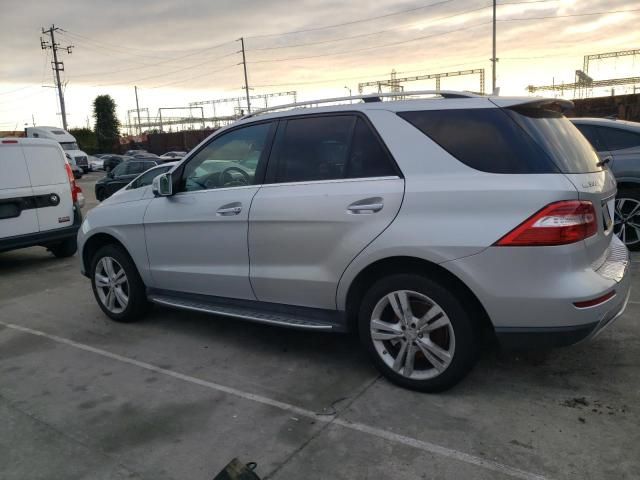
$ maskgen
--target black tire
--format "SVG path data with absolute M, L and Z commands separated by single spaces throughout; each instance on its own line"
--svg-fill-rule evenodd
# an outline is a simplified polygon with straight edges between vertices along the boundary
M 74 236 L 54 245 L 50 245 L 48 248 L 51 253 L 58 258 L 65 258 L 73 256 L 77 250 L 77 241 L 75 236 Z
M 635 189 L 633 188 L 624 188 L 619 190 L 616 199 L 616 206 L 618 205 L 618 201 L 622 199 L 628 199 L 629 201 L 624 207 L 624 213 L 630 213 L 630 208 L 634 208 L 634 204 L 640 203 L 640 188 Z M 616 233 L 620 239 L 624 242 L 628 249 L 632 251 L 640 251 L 640 237 L 638 233 L 635 229 L 629 231 L 629 235 L 625 235 L 624 241 L 620 233 L 620 227 L 616 227 Z M 633 217 L 633 223 L 639 225 L 640 225 L 640 209 Z M 618 218 L 618 208 L 616 208 L 616 221 Z
M 91 261 L 90 278 L 94 295 L 98 304 L 105 314 L 115 321 L 126 323 L 134 322 L 142 318 L 148 310 L 150 306 L 146 296 L 146 288 L 141 278 L 133 261 L 129 255 L 120 245 L 110 244 L 102 247 L 95 253 Z M 100 260 L 105 257 L 110 257 L 117 261 L 124 271 L 126 275 L 128 283 L 128 303 L 122 312 L 116 313 L 112 312 L 105 306 L 100 298 L 96 285 L 96 269 Z
M 473 321 L 472 313 L 465 308 L 458 292 L 425 276 L 414 274 L 395 274 L 383 278 L 374 283 L 365 294 L 360 305 L 358 325 L 361 340 L 379 371 L 388 379 L 396 384 L 409 389 L 425 392 L 438 392 L 446 390 L 454 386 L 468 374 L 477 360 L 479 343 L 479 335 Z M 408 290 L 425 296 L 437 303 L 448 317 L 454 334 L 455 345 L 449 365 L 441 372 L 430 378 L 422 379 L 410 378 L 399 373 L 384 362 L 375 347 L 370 327 L 373 310 L 380 300 L 390 293 L 401 290 Z M 415 359 L 422 355 L 422 362 L 428 362 L 423 353 L 417 353 Z
M 96 200 L 100 202 L 104 201 L 107 197 L 106 195 L 106 191 L 104 188 L 100 188 L 96 190 Z

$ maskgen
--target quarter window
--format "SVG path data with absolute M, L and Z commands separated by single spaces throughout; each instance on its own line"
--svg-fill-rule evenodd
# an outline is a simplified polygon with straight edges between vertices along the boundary
M 194 156 L 185 167 L 182 177 L 180 190 L 185 191 L 192 191 L 250 185 L 255 184 L 255 176 L 258 163 L 268 141 L 271 123 L 262 123 L 237 129 L 215 138 Z

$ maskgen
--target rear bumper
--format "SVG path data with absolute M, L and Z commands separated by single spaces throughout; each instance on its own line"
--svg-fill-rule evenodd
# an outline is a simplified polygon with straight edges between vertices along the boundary
M 479 254 L 444 264 L 471 288 L 481 302 L 493 324 L 498 339 L 501 345 L 508 348 L 550 348 L 569 345 L 595 336 L 624 312 L 629 298 L 631 283 L 630 267 L 628 249 L 614 236 L 606 253 L 596 265 L 591 265 L 586 258 L 581 260 L 579 251 L 569 251 L 570 246 L 526 251 L 505 247 L 490 248 Z M 588 301 L 601 297 L 613 291 L 614 296 L 598 304 L 582 308 L 575 307 L 574 303 Z
M 76 237 L 78 231 L 82 222 L 82 214 L 79 204 L 74 204 L 74 220 L 71 226 L 51 230 L 16 236 L 0 239 L 0 252 L 35 246 L 39 246 L 53 244 L 67 239 Z

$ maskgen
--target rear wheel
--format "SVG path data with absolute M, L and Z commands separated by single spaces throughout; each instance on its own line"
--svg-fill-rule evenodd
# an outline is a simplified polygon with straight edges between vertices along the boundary
M 455 293 L 424 276 L 413 274 L 398 274 L 383 278 L 373 285 L 364 296 L 359 313 L 359 328 L 361 339 L 379 370 L 391 381 L 406 388 L 428 392 L 443 391 L 455 385 L 472 369 L 477 356 L 477 342 L 471 318 Z
M 93 258 L 91 266 L 91 279 L 94 295 L 101 309 L 112 319 L 121 322 L 132 322 L 137 320 L 145 314 L 149 306 L 146 296 L 144 284 L 133 262 L 127 252 L 118 245 L 106 245 L 99 249 Z
M 614 231 L 616 234 L 629 249 L 635 251 L 640 250 L 640 190 L 632 189 L 623 189 L 619 191 L 615 201 L 615 208 Z
M 71 237 L 61 242 L 48 247 L 49 251 L 51 251 L 53 255 L 59 258 L 64 258 L 72 256 L 76 253 L 77 249 L 77 242 L 75 237 Z

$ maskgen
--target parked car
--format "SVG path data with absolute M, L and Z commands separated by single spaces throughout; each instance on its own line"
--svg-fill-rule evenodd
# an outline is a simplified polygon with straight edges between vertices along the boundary
M 124 187 L 117 191 L 109 197 L 109 202 L 119 202 L 121 203 L 140 199 L 144 196 L 148 198 L 153 198 L 153 194 L 150 187 L 154 178 L 159 175 L 170 171 L 178 162 L 166 162 L 151 168 L 137 177 Z
M 570 119 L 592 145 L 597 152 L 601 160 L 609 159 L 608 164 L 617 179 L 618 187 L 615 206 L 615 232 L 630 250 L 640 250 L 640 123 L 600 118 L 575 118 Z
M 65 153 L 65 157 L 67 162 L 70 166 L 73 175 L 75 179 L 79 179 L 83 177 L 84 171 L 75 161 L 68 153 Z
M 53 140 L 32 138 L 3 138 L 0 142 L 0 252 L 34 246 L 43 246 L 58 257 L 67 257 L 73 255 L 77 249 L 76 236 L 82 220 L 81 207 L 84 202 L 81 189 L 77 186 L 69 164 L 60 145 Z
M 105 172 L 110 172 L 118 165 L 122 162 L 129 159 L 134 158 L 121 155 L 111 154 L 112 155 L 107 155 L 103 157 L 103 164 Z
M 79 236 L 83 272 L 90 280 L 98 305 L 112 320 L 128 322 L 140 319 L 150 303 L 318 332 L 358 329 L 363 345 L 382 374 L 397 384 L 422 391 L 441 391 L 459 382 L 474 366 L 483 330 L 492 331 L 503 346 L 539 348 L 567 345 L 593 336 L 623 313 L 630 293 L 629 252 L 613 232 L 615 179 L 577 129 L 551 107 L 572 105 L 564 100 L 481 96 L 460 92 L 439 92 L 440 98 L 382 102 L 378 95 L 363 96 L 365 103 L 275 111 L 249 116 L 212 134 L 170 172 L 153 179 L 154 196 L 124 203 L 108 201 L 90 212 Z
M 142 149 L 134 149 L 126 151 L 124 155 L 127 156 L 132 156 L 136 154 L 147 153 L 148 153 L 146 150 Z
M 169 151 L 171 152 L 167 152 L 159 157 L 162 161 L 175 161 L 180 160 L 186 156 L 187 152 L 183 151 Z
M 158 164 L 152 160 L 142 160 L 132 159 L 119 164 L 104 177 L 96 182 L 95 187 L 95 196 L 98 201 L 103 201 L 115 192 L 125 186 L 142 173 Z
M 132 156 L 133 158 L 140 159 L 144 159 L 148 158 L 155 159 L 159 159 L 159 156 L 155 154 L 147 152 L 142 152 L 144 153 L 137 153 Z
M 104 170 L 104 161 L 101 157 L 89 155 L 88 159 L 89 165 L 90 170 L 93 171 Z

